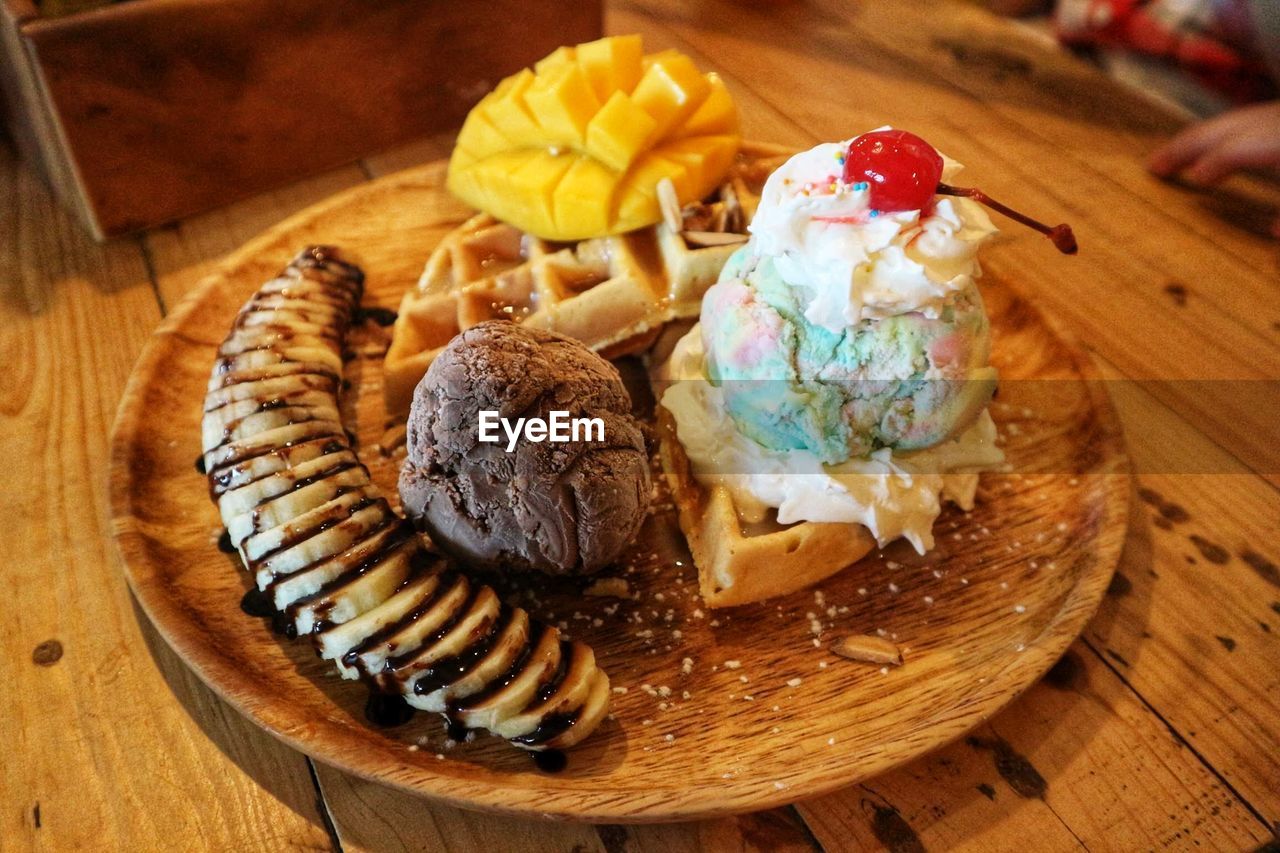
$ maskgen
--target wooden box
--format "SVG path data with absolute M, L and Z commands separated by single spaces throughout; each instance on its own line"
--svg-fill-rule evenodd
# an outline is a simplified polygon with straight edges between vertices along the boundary
M 535 0 L 134 0 L 55 18 L 41 17 L 31 0 L 0 0 L 0 59 L 11 130 L 22 151 L 99 239 L 163 223 L 371 154 L 392 144 L 457 125 L 470 107 L 502 77 L 542 57 L 558 46 L 597 38 L 602 28 L 601 2 Z

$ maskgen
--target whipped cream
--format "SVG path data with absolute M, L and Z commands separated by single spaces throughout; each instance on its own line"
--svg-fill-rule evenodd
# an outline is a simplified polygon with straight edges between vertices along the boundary
M 932 527 L 946 498 L 966 510 L 972 509 L 980 471 L 1000 469 L 1004 464 L 1004 454 L 995 444 L 997 428 L 986 410 L 959 436 L 919 452 L 895 453 L 887 448 L 834 465 L 826 465 L 810 450 L 769 450 L 738 431 L 727 411 L 721 389 L 707 381 L 701 331 L 696 325 L 675 347 L 662 379 L 670 381 L 660 400 L 675 419 L 677 436 L 689 459 L 694 476 L 705 485 L 727 488 L 745 523 L 763 522 L 769 509 L 776 508 L 778 523 L 789 524 L 804 521 L 864 524 L 881 546 L 902 536 L 922 554 L 934 546 Z
M 850 141 L 821 144 L 790 159 L 768 178 L 750 228 L 750 252 L 774 257 L 777 270 L 787 283 L 802 290 L 805 296 L 804 315 L 808 321 L 836 332 L 859 321 L 918 311 L 935 319 L 950 295 L 969 286 L 981 274 L 976 256 L 979 245 L 997 230 L 981 206 L 967 198 L 939 197 L 927 215 L 918 210 L 888 213 L 872 210 L 867 184 L 842 182 L 843 158 Z M 943 181 L 950 182 L 963 166 L 944 156 Z

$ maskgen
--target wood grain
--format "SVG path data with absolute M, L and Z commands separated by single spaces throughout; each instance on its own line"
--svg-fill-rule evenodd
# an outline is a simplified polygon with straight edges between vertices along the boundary
M 481 814 L 448 806 L 318 764 L 317 774 L 343 850 L 347 853 L 363 851 L 518 850 L 533 853 L 555 853 L 568 850 L 603 853 L 606 849 L 592 827 L 580 824 L 535 822 L 516 818 Z
M 15 534 L 0 539 L 11 611 L 0 624 L 0 674 L 7 706 L 0 716 L 0 737 L 7 745 L 4 773 L 0 773 L 0 848 L 11 849 L 144 849 L 164 838 L 202 839 L 213 847 L 245 847 L 265 837 L 304 848 L 324 844 L 304 760 L 229 712 L 163 644 L 150 657 L 147 637 L 113 559 L 102 478 L 107 462 L 107 432 L 128 371 L 159 315 L 138 247 L 131 242 L 96 248 L 6 148 L 0 150 L 0 287 L 0 349 L 10 372 L 0 391 L 0 447 L 8 460 L 0 508 Z
M 705 821 L 654 825 L 609 825 L 596 828 L 609 851 L 625 851 L 629 853 L 681 853 L 699 851 L 725 851 L 729 853 L 809 853 L 821 849 L 793 808 L 777 808 L 769 810 Z M 840 850 L 843 845 L 832 845 L 827 849 Z
M 219 259 L 274 224 L 308 206 L 367 180 L 364 170 L 355 164 L 334 170 L 300 181 L 280 190 L 261 194 L 250 199 L 186 219 L 167 227 L 150 231 L 141 238 L 146 251 L 162 308 L 168 310 L 177 305 L 214 267 Z
M 1137 513 L 1115 583 L 1086 636 L 1120 674 L 1211 767 L 1270 823 L 1280 822 L 1280 734 L 1270 722 L 1280 717 L 1280 553 L 1280 494 L 1136 384 L 1114 380 L 1111 385 L 1139 472 Z M 1188 460 L 1196 460 L 1198 469 L 1217 473 L 1178 473 Z M 1115 377 L 1115 368 L 1104 364 L 1104 372 Z
M 892 773 L 798 806 L 818 840 L 830 848 L 907 849 L 908 838 L 928 849 L 987 851 L 1007 846 L 1009 839 L 1022 837 L 1035 850 L 1122 850 L 1183 848 L 1192 837 L 1208 849 L 1249 849 L 1269 839 L 1269 829 L 1146 707 L 1114 675 L 1100 657 L 1084 643 L 1077 643 L 1047 679 L 1030 690 L 1019 702 L 962 741 Z
M 335 167 L 410 138 L 457 125 L 474 102 L 504 76 L 539 59 L 564 41 L 574 43 L 598 37 L 601 24 L 600 2 L 530 4 L 527 0 L 496 0 L 479 16 L 469 7 L 432 0 L 392 0 L 372 6 L 357 0 L 184 0 L 180 2 L 131 2 L 58 18 L 38 18 L 19 24 L 21 48 L 11 59 L 40 84 L 24 110 L 54 117 L 38 126 L 38 153 L 58 182 L 58 191 L 87 215 L 86 225 L 100 238 L 160 224 L 320 170 Z
M 1036 397 L 1034 391 L 1062 383 L 1021 383 L 1033 396 L 1002 399 L 1007 423 L 1020 422 L 1008 451 L 1045 473 L 992 478 L 980 510 L 944 519 L 945 544 L 923 561 L 900 547 L 823 586 L 831 611 L 822 640 L 883 625 L 911 647 L 911 664 L 888 676 L 858 665 L 819 667 L 824 653 L 812 645 L 805 612 L 815 605 L 811 592 L 722 616 L 698 618 L 685 555 L 668 513 L 656 515 L 625 564 L 643 598 L 607 613 L 600 599 L 584 601 L 572 590 L 540 591 L 548 609 L 592 645 L 625 694 L 615 698 L 616 720 L 577 751 L 569 772 L 548 778 L 532 771 L 524 757 L 498 743 L 476 742 L 438 762 L 439 725 L 424 719 L 401 730 L 375 732 L 360 722 L 362 689 L 338 680 L 301 645 L 278 642 L 234 608 L 244 583 L 212 546 L 217 518 L 193 472 L 199 403 L 213 350 L 242 300 L 304 243 L 330 241 L 353 251 L 368 272 L 368 301 L 395 305 L 434 241 L 466 214 L 440 187 L 441 162 L 351 190 L 272 229 L 237 253 L 167 319 L 136 371 L 117 428 L 113 489 L 117 529 L 135 590 L 167 639 L 221 695 L 279 737 L 328 763 L 458 804 L 522 813 L 596 820 L 648 820 L 703 816 L 771 806 L 848 783 L 955 737 L 1018 693 L 1048 667 L 1088 618 L 1105 585 L 1123 534 L 1128 489 L 1117 431 L 1104 401 L 1077 383 L 1074 393 Z M 996 361 L 1009 376 L 1079 376 L 1082 365 L 1027 303 L 1010 290 L 993 285 L 987 296 L 999 344 Z M 357 360 L 353 375 L 362 448 L 375 448 L 384 430 L 376 355 Z M 394 494 L 394 467 L 369 449 L 363 454 L 379 481 Z M 758 733 L 728 750 L 721 740 L 728 731 Z M 1027 561 L 1039 557 L 1055 568 L 1028 572 Z M 753 627 L 763 618 L 779 626 L 766 636 Z M 695 673 L 681 677 L 682 658 L 695 660 Z M 645 693 L 670 686 L 671 702 Z M 729 658 L 743 661 L 741 673 L 722 666 Z M 795 676 L 809 685 L 802 691 L 784 683 Z M 901 564 L 938 570 L 897 573 Z M 878 594 L 858 595 L 861 584 Z

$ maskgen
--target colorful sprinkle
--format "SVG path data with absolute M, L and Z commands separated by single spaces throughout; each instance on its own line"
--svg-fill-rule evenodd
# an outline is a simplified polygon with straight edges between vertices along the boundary
M 870 218 L 878 218 L 880 211 L 872 209 L 869 213 Z

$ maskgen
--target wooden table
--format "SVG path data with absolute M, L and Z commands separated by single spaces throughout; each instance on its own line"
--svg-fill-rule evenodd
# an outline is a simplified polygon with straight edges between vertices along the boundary
M 1071 220 L 1084 248 L 1074 263 L 1045 262 L 1048 247 L 1011 229 L 986 254 L 993 274 L 1020 277 L 1095 356 L 1121 411 L 1138 476 L 1131 530 L 1120 571 L 1098 616 L 1051 675 L 970 738 L 879 779 L 787 809 L 695 824 L 641 827 L 538 824 L 453 810 L 342 775 L 280 745 L 216 699 L 159 640 L 133 603 L 118 568 L 107 524 L 105 473 L 108 433 L 125 378 L 152 328 L 220 256 L 288 213 L 362 181 L 449 152 L 448 138 L 428 140 L 130 240 L 95 246 L 6 148 L 0 155 L 0 350 L 8 376 L 0 387 L 0 457 L 5 463 L 0 558 L 12 609 L 0 623 L 0 744 L 0 849 L 262 848 L 628 850 L 743 849 L 1253 848 L 1272 840 L 1280 824 L 1280 429 L 1280 248 L 1262 234 L 1276 190 L 1240 180 L 1212 194 L 1161 184 L 1143 172 L 1143 158 L 1178 122 L 1032 37 L 969 6 L 891 0 L 856 5 L 832 0 L 764 4 L 630 0 L 610 7 L 610 31 L 642 31 L 651 47 L 677 46 L 723 74 L 738 99 L 749 136 L 800 146 L 888 123 L 911 128 L 970 166 L 971 181 L 1050 220 Z

